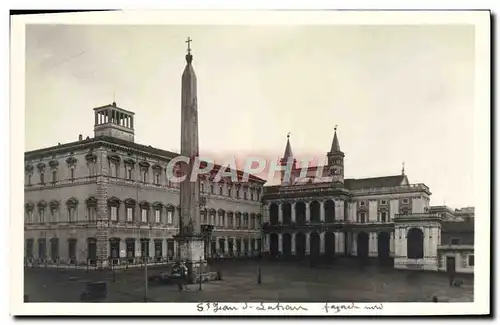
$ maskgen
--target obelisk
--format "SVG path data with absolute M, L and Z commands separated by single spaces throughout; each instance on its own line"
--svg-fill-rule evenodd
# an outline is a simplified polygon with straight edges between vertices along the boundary
M 188 45 L 188 52 L 185 57 L 186 59 L 186 65 L 182 75 L 181 104 L 181 156 L 188 157 L 191 161 L 187 164 L 183 163 L 181 168 L 182 172 L 186 177 L 180 184 L 180 222 L 179 233 L 175 238 L 177 241 L 181 260 L 185 261 L 192 279 L 198 274 L 197 270 L 201 263 L 204 263 L 203 244 L 203 238 L 201 234 L 200 205 L 199 178 L 197 177 L 193 180 L 191 176 L 195 160 L 199 155 L 198 132 L 197 89 L 196 76 L 192 64 L 193 59 L 190 46 L 191 38 L 186 41 Z

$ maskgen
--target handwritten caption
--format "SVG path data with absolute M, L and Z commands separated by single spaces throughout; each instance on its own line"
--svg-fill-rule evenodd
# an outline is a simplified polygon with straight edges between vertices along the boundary
M 322 307 L 318 309 L 318 304 L 313 308 L 299 304 L 273 303 L 265 303 L 263 302 L 250 304 L 250 303 L 235 304 L 221 303 L 198 303 L 196 306 L 198 312 L 206 312 L 210 313 L 227 312 L 251 311 L 264 312 L 313 312 L 317 311 L 318 314 L 338 314 L 361 313 L 365 311 L 371 312 L 383 310 L 383 304 L 380 303 L 372 304 L 340 303 L 328 303 L 320 304 Z

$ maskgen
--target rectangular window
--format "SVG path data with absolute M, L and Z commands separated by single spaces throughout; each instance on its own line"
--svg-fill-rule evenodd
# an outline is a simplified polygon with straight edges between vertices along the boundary
M 53 171 L 52 172 L 52 180 L 53 182 L 57 182 L 57 171 L 55 170 Z
M 31 174 L 28 174 L 28 185 L 31 185 Z
M 230 187 L 228 190 L 228 196 L 231 197 L 232 196 L 232 192 Z
M 250 198 L 253 202 L 254 198 L 254 195 L 253 190 L 250 195 Z
M 222 197 L 223 193 L 223 187 L 221 186 L 219 186 L 219 195 L 221 195 Z
M 33 221 L 33 210 L 29 210 L 28 213 L 28 218 L 27 222 L 30 223 L 34 222 Z
M 155 177 L 155 181 L 156 185 L 159 185 L 160 183 L 160 174 L 158 173 L 156 173 Z
M 142 180 L 143 182 L 147 182 L 147 171 L 143 171 L 143 176 Z
M 387 220 L 387 213 L 385 212 L 381 212 L 381 220 L 379 221 L 384 222 L 388 221 Z
M 238 198 L 239 200 L 240 196 L 239 194 L 240 194 L 239 190 L 236 190 L 236 198 Z
M 133 220 L 133 208 L 131 207 L 127 207 L 127 222 L 132 222 Z
M 246 190 L 243 194 L 244 198 L 244 200 L 247 200 L 247 194 Z
M 127 178 L 128 180 L 132 180 L 132 171 L 129 167 L 129 169 L 127 169 Z
M 68 207 L 68 221 L 70 222 L 74 222 L 75 220 L 75 208 L 70 207 L 69 209 Z
M 228 228 L 233 228 L 233 218 L 231 215 L 228 219 Z
M 169 224 L 173 224 L 173 211 L 168 211 L 167 214 L 167 223 Z
M 44 184 L 44 174 L 43 171 L 40 175 L 40 183 Z
M 161 212 L 158 208 L 156 211 L 155 209 L 155 221 L 156 223 L 160 223 Z
M 474 266 L 474 255 L 468 255 L 468 265 L 470 266 Z
M 89 207 L 88 210 L 88 215 L 89 221 L 94 221 L 95 219 L 95 208 L 93 207 Z
M 211 194 L 214 194 L 215 193 L 214 188 L 213 184 L 212 186 L 211 184 L 210 189 Z
M 117 208 L 116 206 L 112 206 L 111 209 L 111 221 L 117 221 Z
M 45 211 L 44 209 L 40 209 L 39 212 L 39 219 L 40 223 L 44 223 L 45 221 Z
M 147 221 L 147 211 L 146 209 L 142 209 L 141 212 L 141 221 L 144 223 L 148 222 Z
M 460 238 L 451 238 L 450 240 L 450 244 L 453 245 L 459 245 L 460 243 Z
M 116 165 L 114 163 L 110 162 L 110 175 L 112 176 L 116 176 Z

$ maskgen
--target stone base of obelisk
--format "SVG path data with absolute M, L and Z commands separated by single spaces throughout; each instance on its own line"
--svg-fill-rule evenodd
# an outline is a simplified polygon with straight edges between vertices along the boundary
M 209 267 L 204 257 L 204 241 L 202 236 L 193 236 L 177 235 L 173 237 L 177 241 L 180 254 L 179 259 L 185 263 L 188 269 L 188 273 L 191 283 L 198 283 L 200 280 L 200 276 L 202 282 L 218 280 L 219 277 L 217 272 L 212 272 Z

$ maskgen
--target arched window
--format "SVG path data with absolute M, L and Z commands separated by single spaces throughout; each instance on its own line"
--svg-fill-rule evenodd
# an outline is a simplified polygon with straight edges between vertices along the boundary
M 415 259 L 420 259 L 424 257 L 424 236 L 422 230 L 418 228 L 412 228 L 408 231 L 407 240 L 407 254 L 408 258 Z

